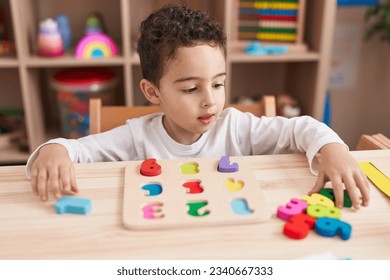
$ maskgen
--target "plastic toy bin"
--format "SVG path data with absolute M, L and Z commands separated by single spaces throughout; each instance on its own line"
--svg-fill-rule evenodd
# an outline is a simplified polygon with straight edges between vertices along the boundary
M 89 134 L 89 98 L 100 98 L 104 105 L 113 105 L 115 88 L 117 87 L 117 79 L 114 73 L 108 69 L 104 68 L 70 68 L 57 72 L 52 81 L 52 88 L 56 91 L 60 114 L 60 118 L 62 129 L 62 135 L 67 138 L 78 138 Z

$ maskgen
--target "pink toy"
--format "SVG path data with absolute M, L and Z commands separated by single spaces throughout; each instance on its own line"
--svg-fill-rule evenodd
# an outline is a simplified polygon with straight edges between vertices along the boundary
M 154 203 L 156 204 L 151 204 L 145 205 L 142 209 L 143 213 L 143 217 L 146 219 L 159 219 L 163 217 L 164 216 L 162 213 L 161 207 L 164 205 L 160 203 Z
M 38 54 L 42 56 L 51 57 L 55 57 L 62 56 L 65 51 L 64 49 L 60 32 L 59 33 L 57 22 L 50 18 L 41 22 L 39 31 L 38 40 Z
M 308 205 L 306 202 L 297 198 L 292 198 L 289 203 L 287 203 L 285 207 L 283 206 L 279 206 L 277 210 L 277 217 L 284 220 L 288 221 L 291 217 L 299 214 L 304 213 Z
M 94 58 L 104 58 L 116 56 L 119 54 L 118 48 L 113 40 L 108 36 L 102 33 L 93 33 L 87 35 L 83 37 L 76 47 L 75 54 L 76 58 L 87 58 L 85 59 Z

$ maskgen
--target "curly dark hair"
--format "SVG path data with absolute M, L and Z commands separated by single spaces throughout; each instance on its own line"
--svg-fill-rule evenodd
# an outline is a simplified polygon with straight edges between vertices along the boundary
M 142 73 L 143 77 L 151 82 L 159 88 L 159 82 L 163 74 L 164 68 L 164 64 L 175 56 L 176 50 L 180 47 L 190 47 L 199 44 L 208 44 L 211 46 L 220 47 L 226 58 L 226 35 L 221 26 L 202 11 L 194 11 L 183 5 L 168 5 L 158 10 L 150 15 L 141 23 L 140 30 L 141 35 L 138 41 L 137 50 L 140 57 Z

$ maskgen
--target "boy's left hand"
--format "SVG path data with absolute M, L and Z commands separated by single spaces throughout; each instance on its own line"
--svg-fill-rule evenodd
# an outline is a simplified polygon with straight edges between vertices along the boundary
M 350 197 L 354 208 L 359 209 L 361 205 L 368 206 L 369 202 L 369 186 L 367 178 L 359 166 L 357 162 L 350 154 L 344 145 L 336 143 L 332 143 L 324 146 L 319 151 L 320 155 L 318 171 L 318 178 L 313 189 L 311 190 L 309 194 L 318 193 L 324 186 L 327 181 L 330 181 L 334 190 L 336 207 L 341 208 L 343 207 L 343 197 L 344 185 Z

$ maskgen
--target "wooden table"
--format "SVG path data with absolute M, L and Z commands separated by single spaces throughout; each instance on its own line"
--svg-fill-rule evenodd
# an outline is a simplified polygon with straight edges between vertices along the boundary
M 253 156 L 244 158 L 252 167 L 256 177 L 268 200 L 272 215 L 271 219 L 263 223 L 244 225 L 217 226 L 141 231 L 129 231 L 122 226 L 122 202 L 125 162 L 119 162 L 76 165 L 77 178 L 80 189 L 80 196 L 90 198 L 93 202 L 93 212 L 89 215 L 55 215 L 54 199 L 43 204 L 32 192 L 29 181 L 24 176 L 24 166 L 0 167 L 0 259 L 196 259 L 297 259 L 313 254 L 329 252 L 340 258 L 365 259 L 390 259 L 390 199 L 375 187 L 371 187 L 371 205 L 356 212 L 349 209 L 342 209 L 342 219 L 352 225 L 353 229 L 351 240 L 343 241 L 340 237 L 326 238 L 318 235 L 312 230 L 304 240 L 294 240 L 287 237 L 282 233 L 284 222 L 275 216 L 277 207 L 285 204 L 293 197 L 301 197 L 311 189 L 316 179 L 309 171 L 306 158 L 302 155 L 277 155 L 273 156 Z M 367 151 L 351 152 L 358 161 L 368 161 L 381 158 L 390 157 L 390 150 L 385 151 Z

